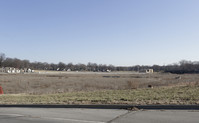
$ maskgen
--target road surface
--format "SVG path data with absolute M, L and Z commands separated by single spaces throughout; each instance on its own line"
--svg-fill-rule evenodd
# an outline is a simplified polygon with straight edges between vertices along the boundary
M 199 111 L 197 110 L 187 111 L 189 110 L 147 110 L 131 111 L 115 109 L 83 109 L 57 108 L 0 108 L 0 123 L 198 123 L 199 121 Z

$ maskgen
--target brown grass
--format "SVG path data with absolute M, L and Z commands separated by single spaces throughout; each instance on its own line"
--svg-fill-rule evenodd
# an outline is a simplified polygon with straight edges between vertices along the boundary
M 89 92 L 87 91 L 72 92 L 51 94 L 34 95 L 26 94 L 9 94 L 1 95 L 0 98 L 0 104 L 127 104 L 146 105 L 153 104 L 157 105 L 164 104 L 173 104 L 177 105 L 186 104 L 184 105 L 193 104 L 199 104 L 199 87 L 193 86 L 177 86 L 173 87 L 159 87 L 152 89 L 145 88 L 139 89 L 117 90 L 101 90 Z
M 131 80 L 132 81 L 127 81 L 127 87 L 130 89 L 137 89 L 139 87 L 139 83 Z
M 75 73 L 65 72 L 67 73 L 61 73 L 57 74 L 57 73 L 34 74 L 0 74 L 0 84 L 3 88 L 5 94 L 18 94 L 22 93 L 31 94 L 46 94 L 63 93 L 68 92 L 87 91 L 110 90 L 125 90 L 132 89 L 147 88 L 149 84 L 155 87 L 168 86 L 183 85 L 181 86 L 188 85 L 199 85 L 199 78 L 198 74 L 187 74 L 181 75 L 180 79 L 175 79 L 180 75 L 172 74 L 164 74 L 160 73 L 148 74 L 138 74 L 129 72 L 107 73 L 94 73 L 96 72 L 91 73 L 81 72 Z

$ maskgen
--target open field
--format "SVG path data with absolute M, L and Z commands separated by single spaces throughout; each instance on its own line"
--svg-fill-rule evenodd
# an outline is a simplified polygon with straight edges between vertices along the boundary
M 199 78 L 198 74 L 185 74 L 181 75 L 171 74 L 156 73 L 152 74 L 142 74 L 127 72 L 110 73 L 68 72 L 63 73 L 45 72 L 44 71 L 39 74 L 0 74 L 0 84 L 3 88 L 5 94 L 0 96 L 0 104 L 199 104 Z M 152 85 L 154 88 L 148 88 L 148 85 Z
M 179 85 L 183 85 L 199 83 L 199 74 L 182 74 L 184 75 L 168 74 L 155 73 L 153 74 L 141 74 L 129 72 L 106 73 L 90 72 L 47 72 L 40 72 L 40 74 L 0 74 L 0 84 L 3 88 L 5 94 L 19 94 L 23 93 L 28 94 L 45 94 L 62 93 L 69 92 L 86 91 L 109 90 L 124 90 L 142 88 L 147 88 L 149 84 L 154 87 L 167 86 Z
M 174 87 L 160 87 L 152 89 L 142 89 L 120 90 L 110 90 L 86 92 L 87 91 L 71 92 L 59 94 L 44 94 L 40 95 L 20 94 L 11 94 L 1 95 L 0 98 L 0 104 L 131 104 L 140 105 L 159 104 L 157 105 L 164 104 L 175 104 L 179 105 L 194 104 L 199 104 L 199 86 L 178 86 Z

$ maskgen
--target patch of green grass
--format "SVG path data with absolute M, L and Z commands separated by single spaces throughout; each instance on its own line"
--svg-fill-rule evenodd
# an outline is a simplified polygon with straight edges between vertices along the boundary
M 165 87 L 149 89 L 144 89 L 122 90 L 106 90 L 102 91 L 82 92 L 74 92 L 58 94 L 53 94 L 35 95 L 19 94 L 15 95 L 9 94 L 1 95 L 0 98 L 0 104 L 135 104 L 139 105 L 152 104 L 199 104 L 199 87 L 195 86 L 183 86 L 179 87 Z

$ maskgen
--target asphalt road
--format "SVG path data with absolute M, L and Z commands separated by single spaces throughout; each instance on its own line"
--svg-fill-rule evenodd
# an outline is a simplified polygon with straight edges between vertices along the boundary
M 0 108 L 0 123 L 143 123 L 147 122 L 148 123 L 198 123 L 199 121 L 199 111 L 197 110 L 164 110 L 147 110 L 131 111 L 115 109 L 83 109 L 57 108 Z

